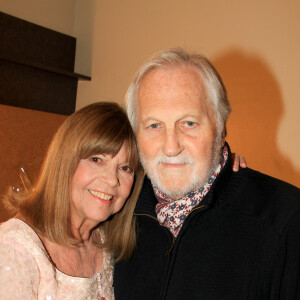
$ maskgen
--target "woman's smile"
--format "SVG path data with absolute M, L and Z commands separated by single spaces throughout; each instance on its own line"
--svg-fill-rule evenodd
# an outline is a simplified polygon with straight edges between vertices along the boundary
M 99 191 L 91 190 L 89 188 L 88 192 L 89 191 L 91 195 L 98 199 L 107 200 L 105 201 L 109 200 L 112 200 L 113 198 L 113 196 L 109 194 L 104 193 Z

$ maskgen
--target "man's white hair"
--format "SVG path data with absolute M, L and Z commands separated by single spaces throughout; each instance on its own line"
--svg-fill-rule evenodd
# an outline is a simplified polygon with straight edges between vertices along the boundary
M 220 76 L 210 61 L 203 56 L 198 54 L 190 54 L 181 48 L 173 48 L 165 50 L 159 52 L 143 64 L 137 72 L 133 80 L 128 89 L 125 97 L 127 114 L 134 131 L 136 131 L 137 116 L 138 104 L 137 97 L 141 82 L 147 73 L 155 69 L 171 66 L 189 65 L 197 68 L 202 79 L 205 85 L 207 97 L 212 104 L 215 114 L 217 130 L 218 136 L 226 135 L 226 123 L 231 110 L 230 103 L 229 103 L 224 85 Z

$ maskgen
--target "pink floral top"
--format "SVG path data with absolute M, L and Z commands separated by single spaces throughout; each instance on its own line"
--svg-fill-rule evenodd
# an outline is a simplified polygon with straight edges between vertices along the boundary
M 43 299 L 47 300 L 62 299 L 103 299 L 107 300 L 114 299 L 113 286 L 112 288 L 113 268 L 112 259 L 110 255 L 104 251 L 103 265 L 101 270 L 90 278 L 72 277 L 61 272 L 53 266 L 45 249 L 40 239 L 33 229 L 21 220 L 13 218 L 0 225 L 0 297 L 2 300 L 9 299 Z

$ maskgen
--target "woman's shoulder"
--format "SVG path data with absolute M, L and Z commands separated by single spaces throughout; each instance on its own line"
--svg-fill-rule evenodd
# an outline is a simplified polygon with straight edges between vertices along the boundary
M 5 222 L 0 225 L 0 241 L 1 245 L 5 245 L 6 249 L 11 249 L 16 254 L 33 261 L 40 267 L 38 268 L 45 271 L 48 270 L 52 275 L 53 271 L 53 266 L 48 254 L 42 242 L 36 232 L 25 222 L 21 220 L 16 218 L 12 218 Z
M 19 247 L 24 249 L 24 248 L 32 254 L 36 252 L 43 251 L 44 249 L 43 245 L 37 234 L 28 224 L 21 220 L 16 218 L 11 218 L 5 222 L 0 224 L 0 237 L 1 243 L 11 244 L 15 247 Z
M 26 223 L 20 219 L 16 218 L 12 218 L 0 224 L 0 233 L 1 237 L 6 236 L 15 236 L 22 235 L 37 236 L 37 235 L 33 229 Z
M 29 292 L 30 289 L 35 293 L 38 288 L 39 293 L 52 295 L 56 291 L 57 287 L 55 279 L 55 272 L 53 266 L 43 245 L 37 234 L 30 226 L 20 219 L 13 218 L 0 225 L 0 267 L 4 266 L 5 271 L 7 269 L 11 270 L 12 275 L 8 278 L 18 278 L 14 280 L 16 286 L 20 285 L 24 289 L 21 294 Z M 0 273 L 0 277 L 9 276 L 4 272 Z M 31 297 L 23 297 L 23 299 L 31 299 Z

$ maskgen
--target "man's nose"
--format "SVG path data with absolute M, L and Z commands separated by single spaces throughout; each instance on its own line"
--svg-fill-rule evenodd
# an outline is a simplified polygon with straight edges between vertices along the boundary
M 183 149 L 183 147 L 181 141 L 180 133 L 175 130 L 177 129 L 167 129 L 165 133 L 164 150 L 164 154 L 168 156 L 175 156 L 181 153 Z

